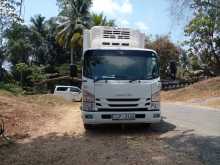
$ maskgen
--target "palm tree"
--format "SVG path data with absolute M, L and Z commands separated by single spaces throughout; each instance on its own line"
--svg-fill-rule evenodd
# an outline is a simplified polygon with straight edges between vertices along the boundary
M 45 17 L 41 16 L 42 15 L 38 15 L 36 16 L 31 18 L 30 22 L 32 23 L 31 29 L 36 32 L 42 35 L 45 35 L 46 30 L 45 21 Z
M 65 48 L 71 48 L 71 66 L 74 62 L 74 48 L 76 49 L 80 47 L 82 47 L 82 32 L 84 28 L 88 28 L 89 26 L 89 9 L 91 5 L 91 0 L 67 0 L 63 3 L 65 3 L 62 8 L 63 8 L 58 19 L 59 24 L 57 29 L 58 31 L 57 36 L 56 34 L 56 39 L 59 44 Z
M 47 31 L 45 17 L 41 16 L 42 15 L 38 15 L 36 16 L 31 18 L 31 24 L 32 22 L 31 29 L 31 36 L 33 52 L 34 59 L 33 60 L 38 63 L 41 64 L 46 64 L 47 62 L 48 49 L 47 44 Z
M 94 26 L 115 26 L 115 20 L 107 20 L 106 16 L 103 15 L 103 13 L 98 14 L 92 13 L 91 16 L 91 25 Z

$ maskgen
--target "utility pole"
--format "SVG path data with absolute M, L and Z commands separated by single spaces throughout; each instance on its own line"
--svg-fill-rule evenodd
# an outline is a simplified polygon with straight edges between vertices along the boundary
M 20 0 L 20 6 L 19 15 L 21 18 L 22 12 L 23 0 Z
M 25 13 L 25 7 L 24 2 L 25 4 L 24 0 L 20 0 L 20 6 L 19 13 L 19 17 L 22 18 L 23 17 L 24 19 Z

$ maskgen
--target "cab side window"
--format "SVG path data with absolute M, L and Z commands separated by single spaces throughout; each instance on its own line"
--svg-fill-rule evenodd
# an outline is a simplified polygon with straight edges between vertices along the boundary
M 60 91 L 67 91 L 69 89 L 66 87 L 59 87 L 55 90 Z
M 158 62 L 156 58 L 152 58 L 152 74 L 153 78 L 158 78 L 159 76 L 159 69 Z
M 79 89 L 75 88 L 70 88 L 70 92 L 75 92 L 79 93 L 81 91 Z

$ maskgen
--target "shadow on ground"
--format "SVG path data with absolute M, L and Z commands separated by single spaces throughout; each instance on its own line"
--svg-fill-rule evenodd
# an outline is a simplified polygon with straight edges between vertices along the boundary
M 184 133 L 177 136 L 170 138 L 169 138 L 163 140 L 168 143 L 170 147 L 174 149 L 178 153 L 184 153 L 189 156 L 197 157 L 203 164 L 212 165 L 219 165 L 220 163 L 220 137 L 206 136 L 200 136 L 193 134 L 184 134 Z
M 196 137 L 192 135 L 184 135 L 184 134 L 170 138 L 161 139 L 159 136 L 175 129 L 175 126 L 164 121 L 160 124 L 152 125 L 150 128 L 143 125 L 126 125 L 122 128 L 117 125 L 99 127 L 91 131 L 83 131 L 79 134 L 68 134 L 60 135 L 55 133 L 51 133 L 28 141 L 7 146 L 2 146 L 0 149 L 0 164 L 3 165 L 60 165 L 88 165 L 92 164 L 101 165 L 105 164 L 110 165 L 125 165 L 129 164 L 131 165 L 136 164 L 140 165 L 149 164 L 167 164 L 171 165 L 176 164 L 191 164 L 196 165 L 205 163 L 210 164 L 216 164 L 219 148 L 219 137 L 215 139 L 207 137 Z M 206 152 L 207 147 L 209 148 L 207 152 L 210 155 L 205 160 L 203 156 Z
M 173 130 L 177 127 L 176 126 L 172 124 L 165 121 L 160 122 L 162 123 L 153 124 L 149 125 L 150 124 L 120 124 L 104 125 L 96 126 L 91 129 L 86 131 L 86 135 L 104 136 L 109 135 L 137 135 L 135 134 L 142 135 L 147 135 L 145 136 L 154 135 L 159 135 Z

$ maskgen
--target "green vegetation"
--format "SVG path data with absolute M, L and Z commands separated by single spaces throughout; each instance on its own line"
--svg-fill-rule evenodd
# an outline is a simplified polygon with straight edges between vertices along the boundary
M 20 94 L 24 91 L 23 90 L 20 86 L 13 84 L 8 84 L 1 82 L 0 83 L 0 91 L 7 91 L 13 94 L 18 95 L 16 94 Z
M 220 75 L 220 55 L 219 57 L 220 48 L 220 0 L 181 0 L 175 1 L 177 0 L 171 0 L 172 7 L 172 11 L 173 15 L 180 19 L 184 17 L 187 17 L 186 13 L 192 13 L 192 18 L 186 26 L 185 29 L 185 35 L 187 36 L 188 40 L 185 41 L 184 44 L 186 47 L 186 54 L 188 59 L 188 63 L 192 70 L 203 70 L 208 73 L 207 71 L 215 75 Z
M 166 68 L 168 68 L 171 61 L 175 61 L 178 62 L 179 60 L 180 54 L 181 49 L 178 47 L 173 43 L 171 41 L 169 38 L 169 36 L 158 36 L 157 35 L 156 40 L 152 41 L 151 40 L 147 40 L 145 47 L 148 48 L 154 49 L 160 56 L 160 69 L 161 77 L 166 79 L 166 78 L 170 76 L 170 73 L 167 72 L 170 71 Z
M 116 26 L 115 24 L 115 20 L 107 20 L 106 16 L 103 15 L 103 13 L 98 14 L 94 13 L 92 13 L 91 16 L 91 25 L 94 26 Z
M 59 7 L 59 14 L 55 17 L 48 19 L 41 15 L 37 15 L 30 19 L 30 25 L 22 24 L 22 20 L 20 14 L 21 5 L 19 0 L 1 0 L 2 5 L 0 12 L 0 79 L 2 88 L 9 90 L 10 86 L 14 90 L 13 84 L 18 85 L 24 89 L 30 91 L 45 91 L 52 90 L 57 81 L 62 84 L 67 84 L 74 83 L 79 86 L 79 82 L 74 82 L 72 78 L 67 78 L 70 74 L 70 64 L 76 64 L 78 69 L 78 77 L 80 77 L 81 71 L 81 61 L 83 40 L 83 30 L 88 29 L 94 26 L 117 26 L 115 20 L 108 20 L 106 16 L 102 13 L 90 13 L 90 8 L 92 4 L 92 0 L 56 0 Z M 146 48 L 151 48 L 157 51 L 160 57 L 161 75 L 162 79 L 168 79 L 172 76 L 173 78 L 184 79 L 196 77 L 202 74 L 207 76 L 220 74 L 220 19 L 219 0 L 213 0 L 209 1 L 201 0 L 185 0 L 175 1 L 171 0 L 173 5 L 182 7 L 182 12 L 186 8 L 192 11 L 192 19 L 185 28 L 185 34 L 190 39 L 183 43 L 187 47 L 182 47 L 172 42 L 168 36 L 159 36 L 153 37 L 147 36 L 145 44 Z M 12 65 L 10 71 L 6 71 L 2 66 L 5 59 Z M 174 15 L 179 15 L 178 11 L 174 11 Z M 179 10 L 179 8 L 174 9 Z
M 196 10 L 192 20 L 190 22 L 186 27 L 185 30 L 185 34 L 190 37 L 189 41 L 187 41 L 187 45 L 191 46 L 190 47 L 189 52 L 199 57 L 200 57 L 201 63 L 206 65 L 216 70 L 220 70 L 220 58 L 219 54 L 220 48 L 220 8 L 217 8 L 209 5 L 208 7 L 207 5 L 203 7 L 196 7 Z M 220 2 L 219 0 L 217 1 Z
M 61 9 L 61 11 L 58 17 L 59 21 L 59 24 L 57 28 L 58 32 L 56 36 L 56 39 L 59 44 L 65 48 L 71 48 L 71 64 L 73 64 L 76 59 L 75 57 L 74 59 L 74 54 L 82 53 L 82 33 L 84 28 L 89 28 L 89 9 L 91 5 L 91 0 L 58 0 L 58 3 Z

